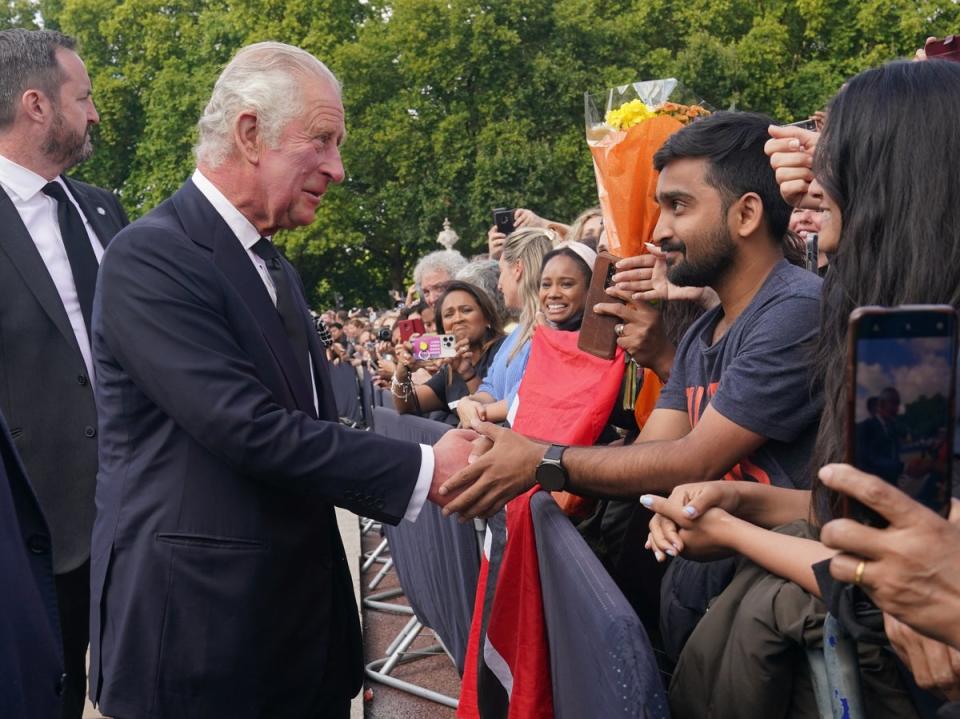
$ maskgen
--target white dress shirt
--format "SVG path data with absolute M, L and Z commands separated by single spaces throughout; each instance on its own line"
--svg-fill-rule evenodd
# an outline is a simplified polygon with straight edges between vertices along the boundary
M 192 176 L 193 183 L 223 219 L 241 243 L 263 282 L 274 304 L 277 304 L 276 289 L 265 262 L 252 248 L 262 236 L 252 223 L 197 169 Z M 412 522 L 416 520 L 427 497 L 432 481 L 435 459 L 432 447 L 420 444 L 422 459 L 416 485 L 403 518 Z M 312 357 L 310 359 L 312 389 L 315 409 L 319 409 Z
M 67 315 L 85 364 L 90 381 L 94 384 L 95 378 L 89 337 L 84 321 L 70 264 L 61 234 L 57 211 L 57 201 L 43 193 L 42 189 L 48 182 L 45 178 L 0 155 L 0 185 L 9 197 L 19 214 L 39 253 L 53 281 Z M 98 264 L 102 257 L 104 249 L 83 211 L 62 179 L 58 177 L 56 181 L 63 187 L 66 195 L 76 208 L 82 219 Z

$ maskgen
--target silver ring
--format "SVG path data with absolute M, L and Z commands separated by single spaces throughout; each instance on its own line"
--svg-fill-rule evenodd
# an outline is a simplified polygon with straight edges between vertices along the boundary
M 617 323 L 614 328 L 615 334 L 619 337 L 623 337 L 624 327 L 624 323 Z

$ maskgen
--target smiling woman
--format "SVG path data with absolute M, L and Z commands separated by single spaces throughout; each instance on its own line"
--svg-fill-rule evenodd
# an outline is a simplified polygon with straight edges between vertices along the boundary
M 546 255 L 542 265 L 539 294 L 541 309 L 548 324 L 555 329 L 570 331 L 579 330 L 583 316 L 587 294 L 592 274 L 592 265 L 596 258 L 596 253 L 582 243 L 572 242 L 561 246 Z

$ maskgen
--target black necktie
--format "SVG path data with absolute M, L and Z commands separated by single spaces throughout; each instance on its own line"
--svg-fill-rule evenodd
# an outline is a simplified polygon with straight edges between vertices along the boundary
M 45 185 L 41 191 L 56 200 L 58 218 L 62 239 L 71 269 L 83 318 L 89 335 L 92 309 L 97 273 L 99 265 L 83 221 L 77 209 L 67 196 L 63 187 L 55 181 Z
M 305 324 L 305 318 L 294 301 L 294 291 L 281 264 L 280 254 L 270 240 L 262 237 L 251 249 L 264 260 L 276 291 L 277 309 L 299 365 L 308 386 L 312 386 L 310 379 L 308 343 Z

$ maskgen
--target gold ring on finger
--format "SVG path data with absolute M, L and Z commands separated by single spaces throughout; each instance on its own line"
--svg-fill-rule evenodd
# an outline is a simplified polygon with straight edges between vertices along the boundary
M 864 573 L 866 564 L 866 560 L 861 560 L 857 566 L 854 573 L 853 582 L 854 585 L 860 586 L 862 583 Z

